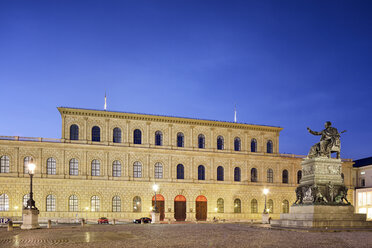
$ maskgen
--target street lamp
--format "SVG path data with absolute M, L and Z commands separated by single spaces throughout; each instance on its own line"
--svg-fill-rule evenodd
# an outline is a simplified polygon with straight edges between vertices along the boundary
M 155 184 L 154 183 L 153 188 L 155 195 L 154 206 L 154 210 L 152 211 L 157 212 L 158 212 L 157 205 L 156 193 L 159 188 L 157 184 Z
M 32 163 L 29 163 L 28 166 L 28 173 L 30 176 L 30 191 L 29 195 L 30 197 L 28 201 L 27 202 L 27 206 L 26 204 L 25 209 L 33 209 L 37 210 L 37 209 L 35 205 L 35 201 L 33 199 L 33 194 L 32 185 L 33 187 L 32 181 L 35 170 L 36 165 Z
M 266 214 L 268 214 L 267 205 L 266 206 L 267 195 L 269 192 L 269 190 L 265 188 L 263 191 L 263 193 L 265 196 L 265 204 L 263 213 Z

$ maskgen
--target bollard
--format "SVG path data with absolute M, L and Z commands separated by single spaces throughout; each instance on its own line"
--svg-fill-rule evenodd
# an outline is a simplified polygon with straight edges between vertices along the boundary
M 12 221 L 8 221 L 8 231 L 13 231 L 13 222 Z
M 114 218 L 112 223 L 113 223 L 114 226 L 116 224 L 116 220 Z
M 51 228 L 52 227 L 52 223 L 50 219 L 48 221 L 47 228 Z

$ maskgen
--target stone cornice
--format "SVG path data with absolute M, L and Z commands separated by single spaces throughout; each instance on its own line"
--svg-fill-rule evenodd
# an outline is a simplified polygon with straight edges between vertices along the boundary
M 269 132 L 274 132 L 279 133 L 283 128 L 279 127 L 249 124 L 228 122 L 208 120 L 196 119 L 181 117 L 162 116 L 158 115 L 142 114 L 119 112 L 107 111 L 99 110 L 83 109 L 62 107 L 58 107 L 59 112 L 63 116 L 68 115 L 96 117 L 111 118 L 130 120 L 150 121 L 168 123 L 190 125 L 227 128 L 250 130 L 262 131 Z

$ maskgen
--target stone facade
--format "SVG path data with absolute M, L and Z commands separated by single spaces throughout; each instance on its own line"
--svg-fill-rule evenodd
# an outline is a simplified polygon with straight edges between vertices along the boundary
M 285 199 L 291 205 L 296 199 L 297 175 L 301 167 L 302 156 L 279 154 L 279 134 L 282 128 L 276 127 L 172 117 L 115 112 L 67 108 L 59 108 L 62 118 L 62 139 L 27 138 L 2 136 L 0 140 L 0 154 L 2 166 L 0 177 L 0 196 L 6 194 L 8 198 L 8 208 L 0 212 L 4 216 L 21 216 L 23 196 L 29 192 L 29 176 L 24 173 L 24 158 L 30 155 L 37 166 L 34 177 L 34 199 L 40 212 L 39 218 L 97 218 L 101 216 L 119 219 L 132 219 L 150 215 L 153 194 L 152 187 L 154 183 L 159 185 L 159 194 L 164 197 L 165 218 L 173 219 L 175 212 L 175 198 L 179 195 L 186 197 L 186 220 L 195 220 L 196 212 L 196 197 L 205 196 L 207 200 L 207 220 L 218 218 L 232 220 L 241 220 L 260 219 L 264 206 L 264 197 L 262 190 L 267 187 L 270 191 L 266 199 L 273 201 L 273 209 L 272 218 L 279 218 L 279 214 L 283 212 Z M 352 160 L 343 160 L 342 167 L 345 183 L 349 190 L 349 199 L 353 199 L 352 174 L 353 176 Z M 70 175 L 70 162 L 74 157 L 78 162 L 78 175 Z M 95 125 L 100 128 L 100 142 L 92 142 L 92 129 Z M 71 124 L 79 127 L 78 140 L 70 140 Z M 55 158 L 55 174 L 47 171 L 47 158 Z M 141 212 L 134 212 L 133 199 L 138 195 L 141 199 Z M 121 143 L 114 143 L 113 135 L 114 128 L 121 128 Z M 121 176 L 113 175 L 113 161 L 119 161 L 121 165 Z M 113 199 L 116 195 L 120 197 L 120 212 L 113 212 Z M 99 161 L 99 176 L 92 176 L 92 163 L 95 160 Z M 162 131 L 162 146 L 155 146 L 155 131 Z M 155 178 L 155 163 L 162 163 L 162 178 Z M 99 211 L 92 211 L 92 196 L 99 196 Z M 134 162 L 140 162 L 142 166 L 141 177 L 135 177 Z M 177 179 L 177 164 L 184 165 L 184 179 Z M 47 195 L 53 195 L 55 201 L 54 208 L 47 210 Z M 205 180 L 198 180 L 198 165 L 203 165 L 205 169 Z M 69 197 L 73 195 L 77 197 L 77 209 L 71 211 Z M 141 144 L 134 144 L 134 132 L 138 128 L 141 132 Z M 183 147 L 177 147 L 177 135 L 180 131 L 184 134 Z M 199 148 L 198 139 L 199 133 L 205 136 L 205 148 Z M 257 168 L 257 182 L 251 182 L 251 168 Z M 217 170 L 219 166 L 223 166 L 223 181 L 217 180 Z M 222 136 L 224 141 L 222 150 L 217 149 L 217 136 Z M 234 151 L 234 140 L 238 136 L 240 140 L 240 151 Z M 268 183 L 267 174 L 268 168 L 273 170 L 273 182 Z M 235 182 L 234 171 L 237 166 L 240 170 L 240 180 Z M 251 142 L 254 138 L 257 142 L 257 151 L 251 152 Z M 288 183 L 283 183 L 283 170 L 288 171 Z M 267 153 L 267 144 L 272 141 L 272 152 Z M 236 198 L 241 201 L 240 214 L 235 202 Z M 217 205 L 218 199 L 223 199 L 223 209 Z M 8 160 L 8 172 L 4 166 L 6 162 L 5 155 Z M 257 200 L 257 207 L 251 204 Z

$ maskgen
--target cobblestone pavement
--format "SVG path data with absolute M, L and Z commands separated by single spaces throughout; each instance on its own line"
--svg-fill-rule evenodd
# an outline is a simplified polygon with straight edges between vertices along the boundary
M 201 224 L 148 224 L 142 225 L 138 224 L 108 225 L 88 225 L 84 227 L 69 225 L 61 225 L 55 226 L 51 229 L 23 230 L 16 228 L 9 233 L 6 228 L 0 228 L 0 247 L 104 247 L 223 247 L 312 247 L 320 248 L 323 247 L 359 247 L 372 247 L 372 232 L 368 231 L 334 232 L 313 232 L 269 229 L 262 226 L 245 224 L 223 223 L 216 224 L 208 223 Z

